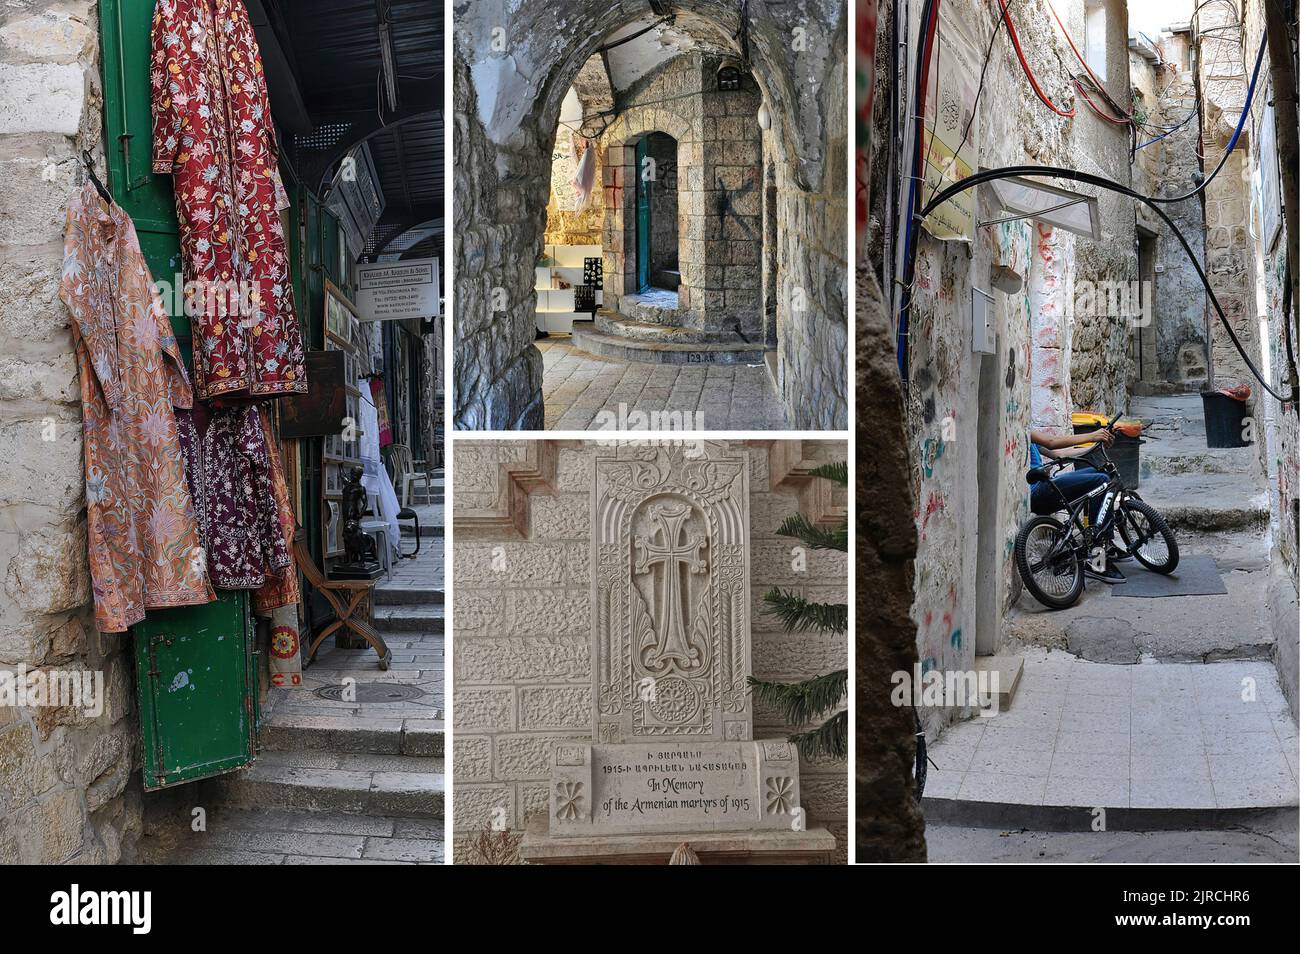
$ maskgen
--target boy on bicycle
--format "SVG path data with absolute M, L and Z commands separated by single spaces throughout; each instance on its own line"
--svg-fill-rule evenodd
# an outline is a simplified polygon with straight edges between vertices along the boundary
M 1113 431 L 1104 428 L 1085 433 L 1057 436 L 1043 430 L 1031 430 L 1029 452 L 1030 468 L 1042 467 L 1042 457 L 1058 460 L 1084 457 L 1092 448 L 1080 446 L 1101 443 L 1109 447 L 1114 439 Z M 1107 476 L 1087 464 L 1076 463 L 1072 471 L 1059 473 L 1051 480 L 1070 502 L 1107 483 Z M 1059 509 L 1059 498 L 1047 481 L 1040 481 L 1031 487 L 1031 509 L 1036 513 L 1049 513 Z M 1127 579 L 1112 563 L 1115 553 L 1110 541 L 1106 541 L 1106 558 L 1103 570 L 1095 570 L 1090 561 L 1085 567 L 1085 573 L 1090 577 L 1109 584 L 1123 583 Z M 1099 496 L 1089 504 L 1089 521 L 1095 524 L 1102 503 Z

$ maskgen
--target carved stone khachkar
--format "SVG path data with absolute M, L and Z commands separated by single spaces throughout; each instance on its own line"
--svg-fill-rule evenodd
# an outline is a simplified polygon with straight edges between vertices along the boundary
M 751 672 L 749 549 L 749 455 L 745 448 L 711 443 L 690 447 L 633 445 L 597 453 L 593 494 L 593 743 L 557 743 L 554 752 L 549 825 L 552 836 L 802 828 L 797 753 L 785 740 L 755 741 L 748 678 Z

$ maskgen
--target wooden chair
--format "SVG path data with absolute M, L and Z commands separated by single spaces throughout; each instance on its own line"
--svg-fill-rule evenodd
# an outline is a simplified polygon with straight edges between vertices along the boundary
M 426 470 L 416 470 L 410 448 L 402 444 L 392 444 L 387 448 L 392 471 L 394 485 L 399 494 L 399 504 L 403 507 L 409 506 L 411 483 L 424 481 L 426 501 L 431 495 L 431 474 Z
M 328 580 L 315 563 L 306 544 L 304 535 L 300 532 L 294 540 L 294 555 L 299 569 L 316 590 L 330 603 L 338 618 L 327 625 L 312 639 L 304 659 L 304 667 L 311 663 L 323 641 L 340 629 L 351 631 L 372 647 L 379 656 L 379 668 L 386 671 L 391 667 L 392 653 L 381 636 L 363 619 L 354 617 L 372 604 L 374 580 Z

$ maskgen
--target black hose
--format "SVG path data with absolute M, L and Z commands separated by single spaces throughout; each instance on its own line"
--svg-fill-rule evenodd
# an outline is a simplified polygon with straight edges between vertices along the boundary
M 933 210 L 953 196 L 985 182 L 1017 176 L 1033 175 L 1048 176 L 1082 182 L 1122 194 L 1145 204 L 1159 216 L 1178 239 L 1204 287 L 1231 341 L 1251 372 L 1266 392 L 1281 402 L 1292 402 L 1299 413 L 1295 360 L 1290 358 L 1289 371 L 1292 393 L 1289 397 L 1276 392 L 1264 378 L 1245 350 L 1230 324 L 1204 271 L 1184 235 L 1165 211 L 1150 198 L 1107 178 L 1071 169 L 1047 166 L 1028 165 L 1001 167 L 976 173 L 950 185 L 940 192 L 916 214 L 909 225 L 910 255 L 905 264 L 905 294 L 914 281 L 917 234 L 921 223 Z M 906 316 L 900 315 L 900 328 L 905 324 Z M 910 308 L 910 295 L 904 299 Z

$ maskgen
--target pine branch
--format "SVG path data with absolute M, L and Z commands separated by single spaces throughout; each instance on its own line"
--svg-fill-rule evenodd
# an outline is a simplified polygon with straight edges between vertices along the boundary
M 827 549 L 848 552 L 847 526 L 826 529 L 813 525 L 801 514 L 796 514 L 787 518 L 776 531 L 777 535 L 798 538 L 811 549 Z
M 843 635 L 847 628 L 847 605 L 811 602 L 792 592 L 784 592 L 777 586 L 764 595 L 764 602 L 771 608 L 764 613 L 777 617 L 788 631 L 801 633 L 811 629 Z
M 816 729 L 790 736 L 789 740 L 806 760 L 813 760 L 824 757 L 839 759 L 846 759 L 848 754 L 847 729 L 848 725 L 847 710 L 837 713 Z
M 829 480 L 841 486 L 848 486 L 848 471 L 847 462 L 840 461 L 823 464 L 809 471 L 810 475 Z
M 752 676 L 747 678 L 755 700 L 779 709 L 785 722 L 791 725 L 806 725 L 821 714 L 835 708 L 847 695 L 847 670 L 838 670 L 797 683 L 779 683 L 760 680 Z

